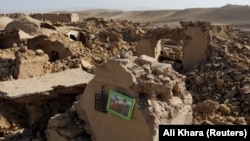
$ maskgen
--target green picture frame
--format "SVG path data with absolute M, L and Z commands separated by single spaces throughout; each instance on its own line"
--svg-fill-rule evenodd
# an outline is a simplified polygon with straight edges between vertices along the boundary
M 135 99 L 129 97 L 115 91 L 111 90 L 109 92 L 107 104 L 106 108 L 107 112 L 109 112 L 119 117 L 128 121 L 132 120 L 131 119 L 134 108 L 135 103 Z

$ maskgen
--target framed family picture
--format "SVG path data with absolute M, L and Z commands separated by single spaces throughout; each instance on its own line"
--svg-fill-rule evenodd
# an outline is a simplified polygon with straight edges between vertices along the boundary
M 126 120 L 131 120 L 132 115 L 135 103 L 135 99 L 129 97 L 112 90 L 110 90 L 109 93 L 107 105 L 106 109 L 107 111 L 116 115 Z

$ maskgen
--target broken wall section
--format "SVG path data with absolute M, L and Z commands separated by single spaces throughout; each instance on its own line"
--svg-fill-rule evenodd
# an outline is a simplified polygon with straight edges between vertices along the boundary
M 45 138 L 44 130 L 47 126 L 49 118 L 56 114 L 65 112 L 70 109 L 77 96 L 81 94 L 84 90 L 87 84 L 93 77 L 93 75 L 85 72 L 81 69 L 71 69 L 60 72 L 41 76 L 42 77 L 35 77 L 28 79 L 22 79 L 14 80 L 10 81 L 0 82 L 0 115 L 7 119 L 11 123 L 10 130 L 14 130 L 18 128 L 26 128 L 22 135 L 17 136 L 12 135 L 19 138 L 15 140 L 28 140 Z M 11 140 L 10 137 L 6 137 L 6 140 Z M 77 121 L 77 119 L 74 120 Z
M 136 49 L 136 55 L 148 55 L 155 58 L 161 60 L 159 61 L 170 63 L 169 61 L 182 62 L 182 67 L 178 68 L 188 69 L 197 64 L 206 61 L 209 56 L 209 51 L 210 43 L 212 39 L 211 26 L 210 22 L 194 21 L 181 21 L 180 23 L 182 27 L 180 29 L 179 27 L 171 29 L 172 28 L 164 28 L 154 29 L 149 31 L 144 35 L 143 39 L 137 44 Z M 155 42 L 159 42 L 161 39 L 164 43 L 159 44 L 155 44 Z M 155 52 L 153 53 L 147 53 L 149 52 Z M 174 54 L 174 56 L 168 56 Z M 179 53 L 180 55 L 175 54 Z M 151 43 L 154 42 L 154 44 Z
M 18 47 L 2 50 L 0 52 L 1 55 L 0 60 L 0 80 L 4 81 L 14 79 L 22 79 L 29 78 L 51 73 L 51 64 L 50 64 L 48 56 L 41 50 L 31 51 L 33 50 L 29 50 L 24 46 L 19 48 Z
M 58 33 L 59 34 L 52 34 L 50 37 L 42 35 L 36 37 L 28 40 L 28 45 L 29 49 L 34 50 L 40 49 L 44 51 L 44 53 L 48 54 L 50 61 L 54 61 L 69 57 L 70 56 L 75 55 L 79 55 L 84 49 L 84 48 L 83 44 L 79 41 L 70 41 L 70 40 L 66 35 Z
M 50 64 L 48 56 L 41 50 L 36 50 L 35 52 L 31 50 L 28 50 L 26 46 L 20 48 L 20 50 L 16 52 L 15 57 L 16 57 L 15 61 L 15 65 L 14 69 L 13 76 L 15 79 L 20 79 L 29 78 L 37 76 L 41 76 L 45 74 L 47 74 L 51 72 L 51 64 Z
M 166 47 L 166 46 L 170 45 L 174 47 L 177 46 L 182 46 L 182 39 L 185 37 L 183 37 L 181 29 L 179 28 L 172 29 L 168 28 L 156 28 L 158 29 L 153 29 L 148 31 L 144 36 L 142 40 L 138 42 L 138 43 L 136 46 L 136 53 L 134 53 L 138 56 L 143 55 L 147 55 L 156 59 L 159 59 L 159 57 L 163 57 L 163 58 L 165 57 L 161 55 L 165 54 L 163 53 L 168 54 L 165 49 Z M 165 43 L 169 43 L 163 46 L 162 40 L 164 40 L 164 44 Z M 165 42 L 167 39 L 168 41 L 169 42 Z M 162 52 L 163 51 L 165 52 Z
M 183 67 L 184 69 L 188 69 L 195 65 L 206 61 L 209 56 L 210 52 L 209 53 L 210 42 L 212 41 L 211 24 L 210 22 L 202 22 L 196 21 L 198 22 L 180 22 L 181 25 L 183 29 L 183 33 L 187 36 L 191 38 L 190 40 L 184 40 L 183 55 Z
M 138 56 L 145 55 L 150 56 L 154 58 L 158 59 L 160 55 L 162 47 L 161 46 L 161 40 L 146 39 L 139 41 L 139 42 L 136 47 L 136 52 L 134 53 Z
M 170 64 L 159 63 L 156 59 L 143 55 L 139 57 L 125 56 L 122 58 L 109 59 L 107 63 L 103 64 L 96 69 L 95 77 L 87 86 L 79 101 L 74 104 L 76 110 L 81 119 L 85 121 L 85 125 L 84 127 L 87 133 L 90 134 L 93 141 L 112 140 L 136 141 L 140 140 L 147 141 L 158 141 L 158 124 L 192 124 L 192 112 L 191 108 L 192 98 L 190 94 L 185 87 L 185 76 L 179 74 L 173 70 Z M 95 93 L 102 93 L 106 96 L 108 95 L 110 90 L 113 90 L 135 99 L 135 105 L 131 120 L 127 121 L 110 113 L 105 113 L 95 110 Z
M 60 13 L 52 14 L 42 14 L 36 13 L 34 14 L 30 14 L 30 17 L 43 21 L 46 20 L 53 22 L 64 22 L 62 23 L 78 22 L 80 20 L 79 15 L 75 13 L 71 14 L 72 13 L 64 13 L 58 14 Z
M 19 49 L 17 48 L 13 48 L 9 49 L 6 49 L 0 50 L 0 81 L 4 81 L 9 80 L 12 78 L 14 65 L 15 65 L 15 52 Z

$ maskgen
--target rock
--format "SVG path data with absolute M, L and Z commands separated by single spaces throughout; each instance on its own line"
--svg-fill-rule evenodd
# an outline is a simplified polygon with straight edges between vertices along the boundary
M 87 61 L 83 59 L 82 58 L 81 63 L 82 67 L 86 69 L 92 69 L 93 67 L 94 66 Z
M 28 47 L 27 46 L 24 46 L 20 47 L 19 51 L 23 53 L 27 51 L 28 49 Z
M 43 50 L 39 49 L 35 51 L 36 55 L 44 55 L 44 54 Z
M 202 85 L 203 81 L 201 77 L 199 76 L 195 76 L 194 81 L 194 83 L 197 87 L 198 86 Z
M 239 89 L 240 93 L 243 94 L 250 94 L 250 85 L 246 85 L 240 88 Z
M 161 63 L 156 63 L 152 65 L 152 68 L 157 75 L 164 74 L 172 68 L 173 67 L 169 64 Z
M 63 141 L 68 141 L 67 138 L 68 137 L 61 136 L 59 133 L 52 129 L 47 129 L 46 132 L 47 140 L 49 141 L 53 141 L 57 140 L 60 141 L 58 140 Z
M 83 121 L 79 119 L 78 115 L 75 110 L 71 107 L 71 109 L 64 113 L 60 114 L 56 114 L 54 117 L 50 118 L 46 131 L 46 136 L 47 134 L 48 141 L 53 141 L 53 139 L 56 139 L 67 140 L 76 138 L 81 136 L 80 135 L 86 134 L 85 130 L 82 128 L 84 127 L 84 123 Z
M 215 83 L 217 87 L 223 87 L 224 83 L 225 82 L 221 79 L 217 79 Z
M 244 117 L 239 117 L 235 119 L 235 123 L 238 124 L 243 125 L 247 125 L 247 123 Z
M 213 113 L 219 108 L 219 104 L 216 102 L 211 100 L 207 100 L 203 102 L 196 105 L 193 109 L 198 112 L 209 114 Z
M 231 111 L 230 107 L 229 107 L 225 104 L 220 104 L 219 108 L 217 109 L 220 111 L 225 114 L 227 114 L 227 115 L 231 113 Z
M 231 116 L 229 116 L 227 117 L 227 121 L 228 121 L 232 123 L 236 122 L 235 121 L 235 118 Z
M 233 77 L 235 81 L 239 81 L 243 79 L 244 76 L 239 72 L 237 73 L 233 76 Z
M 70 120 L 70 118 L 66 115 L 60 114 L 55 115 L 54 117 L 50 118 L 49 123 L 50 126 L 59 127 L 64 127 L 69 124 Z
M 250 116 L 248 116 L 245 118 L 248 124 L 250 123 Z
M 231 124 L 225 121 L 219 120 L 221 119 L 214 118 L 210 120 L 212 121 L 211 122 L 215 124 L 216 125 L 228 125 Z
M 10 128 L 11 125 L 10 124 L 7 120 L 7 119 L 0 115 L 0 128 L 2 129 L 6 129 Z
M 30 77 L 40 76 L 45 74 L 49 74 L 51 71 L 50 69 L 51 65 L 48 57 L 46 54 L 42 55 L 37 55 L 37 53 L 31 50 L 27 50 L 27 51 L 17 54 L 16 53 L 16 58 L 15 62 L 14 71 L 13 77 L 17 79 L 32 78 Z
M 147 64 L 149 64 L 151 66 L 158 61 L 154 58 L 150 57 L 146 55 L 141 55 L 136 61 L 142 65 Z
M 74 128 L 76 129 L 65 128 L 60 130 L 60 134 L 66 136 L 70 138 L 72 138 L 84 133 L 84 129 L 80 128 L 78 129 Z
M 207 120 L 204 121 L 200 124 L 205 125 L 216 125 L 212 122 Z

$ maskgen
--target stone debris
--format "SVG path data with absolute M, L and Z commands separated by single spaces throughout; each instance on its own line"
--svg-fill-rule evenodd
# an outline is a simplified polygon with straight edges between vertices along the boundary
M 126 138 L 126 140 L 134 141 L 139 140 L 158 140 L 157 129 L 159 124 L 192 124 L 192 111 L 191 107 L 192 101 L 192 97 L 185 87 L 185 77 L 173 70 L 170 64 L 160 63 L 153 58 L 144 55 L 140 57 L 130 56 L 123 58 L 118 57 L 113 59 L 108 59 L 106 63 L 102 64 L 96 68 L 95 77 L 87 86 L 84 93 L 75 105 L 77 112 L 82 120 L 86 121 L 86 125 L 84 127 L 87 133 L 91 134 L 91 139 L 94 141 L 99 141 L 104 139 L 111 140 L 118 140 L 121 138 Z M 100 93 L 103 86 L 103 92 L 107 97 L 110 89 L 127 95 L 135 99 L 136 101 L 131 121 L 127 121 L 109 113 L 102 113 L 95 110 L 95 104 L 89 101 L 94 101 L 95 93 Z M 154 60 L 154 65 L 150 66 L 151 62 L 147 60 Z M 116 126 L 122 126 L 123 128 L 116 129 Z
M 250 36 L 248 32 L 233 28 L 228 25 L 215 25 L 206 21 L 181 21 L 180 26 L 175 28 L 165 27 L 157 27 L 152 23 L 137 23 L 125 20 L 119 20 L 90 17 L 85 19 L 78 18 L 72 14 L 61 15 L 54 14 L 41 16 L 53 16 L 52 20 L 47 17 L 38 20 L 21 13 L 0 14 L 0 100 L 0 120 L 1 126 L 0 139 L 4 138 L 6 141 L 13 140 L 81 140 L 85 141 L 92 140 L 117 140 L 121 135 L 127 140 L 157 140 L 156 126 L 160 124 L 205 124 L 214 125 L 221 124 L 225 125 L 250 124 L 250 74 L 249 70 L 250 62 Z M 127 124 L 128 122 L 109 113 L 105 114 L 94 109 L 94 93 L 101 93 L 101 86 L 104 86 L 104 94 L 107 95 L 109 90 L 112 89 L 135 98 L 136 104 L 131 121 L 134 124 Z M 67 20 L 62 22 L 58 20 L 60 16 Z M 102 128 L 98 125 L 109 126 L 113 128 Z M 120 129 L 115 128 L 117 125 L 125 127 Z M 144 137 L 138 136 L 145 133 Z M 115 133 L 108 137 L 109 133 Z M 7 109 L 3 107 L 12 107 Z M 127 132 L 123 133 L 125 128 Z
M 51 64 L 50 64 L 48 55 L 43 53 L 42 50 L 38 51 L 28 50 L 27 48 L 23 47 L 18 51 L 16 52 L 15 57 L 15 64 L 13 72 L 13 77 L 16 79 L 23 79 L 28 78 L 45 75 L 45 74 L 49 74 L 51 71 Z
M 206 62 L 195 66 L 189 70 L 182 73 L 187 76 L 186 82 L 187 88 L 192 94 L 194 101 L 193 103 L 195 108 L 199 107 L 208 111 L 210 111 L 205 107 L 210 107 L 206 101 L 208 99 L 213 103 L 217 103 L 217 108 L 210 112 L 202 115 L 200 110 L 194 110 L 194 124 L 201 124 L 205 120 L 212 117 L 214 124 L 250 124 L 246 119 L 249 115 L 250 110 L 249 105 L 249 93 L 250 75 L 248 59 L 246 58 L 250 58 L 249 49 L 243 47 L 249 45 L 249 34 L 246 32 L 239 31 L 235 29 L 217 26 L 216 29 L 221 29 L 219 30 L 213 30 L 212 42 L 210 44 L 210 55 Z M 216 38 L 222 38 L 221 35 L 226 41 L 219 40 Z M 243 41 L 241 38 L 248 39 Z M 235 120 L 240 118 L 242 120 Z M 223 35 L 221 30 L 223 30 Z
M 64 113 L 58 114 L 57 114 L 49 119 L 49 122 L 46 131 L 47 140 L 50 141 L 57 140 L 64 141 L 72 140 L 89 141 L 91 140 L 89 135 L 87 134 L 86 133 L 84 129 L 84 121 L 79 118 L 76 111 L 73 108 L 68 111 Z

